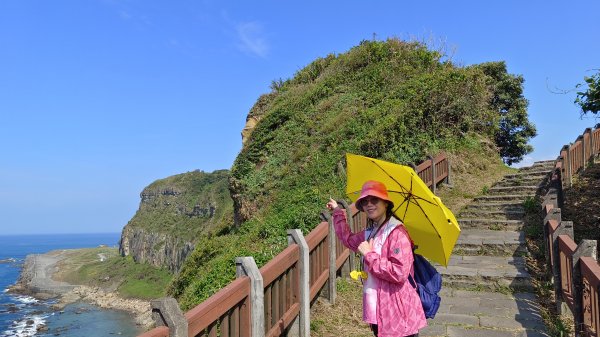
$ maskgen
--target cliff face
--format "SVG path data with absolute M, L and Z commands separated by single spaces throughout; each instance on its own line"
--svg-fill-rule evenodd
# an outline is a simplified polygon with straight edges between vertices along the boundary
M 232 201 L 229 195 L 228 186 L 228 171 L 222 170 L 211 173 L 196 171 L 177 175 L 156 181 L 144 189 L 140 195 L 141 200 L 139 208 L 135 215 L 124 228 L 122 232 L 119 250 L 122 256 L 132 256 L 135 261 L 148 263 L 158 267 L 166 268 L 173 272 L 178 272 L 187 256 L 194 250 L 195 244 L 202 236 L 221 231 L 225 231 L 232 225 Z
M 194 249 L 194 243 L 186 241 L 165 233 L 157 233 L 148 231 L 143 228 L 129 226 L 124 228 L 121 238 L 119 250 L 122 256 L 132 256 L 135 261 L 139 261 L 151 264 L 158 267 L 163 267 L 168 269 L 172 272 L 177 272 L 181 267 L 185 259 Z

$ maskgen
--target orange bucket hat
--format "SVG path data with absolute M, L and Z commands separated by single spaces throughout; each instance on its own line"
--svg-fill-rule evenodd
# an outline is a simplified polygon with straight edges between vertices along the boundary
M 359 211 L 363 211 L 362 202 L 361 202 L 365 197 L 369 196 L 373 196 L 386 201 L 390 203 L 393 208 L 393 203 L 390 199 L 388 195 L 386 186 L 382 183 L 378 181 L 370 180 L 364 183 L 362 187 L 360 197 L 356 200 L 355 205 Z

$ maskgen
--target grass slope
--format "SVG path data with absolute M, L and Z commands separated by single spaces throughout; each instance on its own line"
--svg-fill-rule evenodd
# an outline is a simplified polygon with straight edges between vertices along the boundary
M 165 296 L 165 289 L 171 280 L 172 276 L 167 270 L 157 268 L 147 264 L 136 263 L 130 258 L 126 258 L 119 256 L 117 248 L 107 247 L 76 249 L 67 251 L 67 258 L 61 261 L 58 268 L 59 272 L 53 276 L 59 280 L 78 285 L 96 286 L 109 291 L 116 291 L 121 297 L 128 298 L 153 299 Z

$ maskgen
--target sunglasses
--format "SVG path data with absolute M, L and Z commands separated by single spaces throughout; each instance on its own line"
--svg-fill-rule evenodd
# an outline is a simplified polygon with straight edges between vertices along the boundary
M 361 206 L 363 207 L 368 205 L 369 203 L 373 205 L 377 205 L 382 199 L 376 197 L 368 196 L 367 196 L 360 201 Z

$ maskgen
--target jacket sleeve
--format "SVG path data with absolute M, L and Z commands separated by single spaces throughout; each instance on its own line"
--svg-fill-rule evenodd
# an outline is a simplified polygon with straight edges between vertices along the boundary
M 333 221 L 334 227 L 336 234 L 339 239 L 345 246 L 354 251 L 357 251 L 358 247 L 365 239 L 364 230 L 357 233 L 352 233 L 347 221 L 346 217 L 346 213 L 344 209 L 336 208 L 333 213 Z
M 402 284 L 407 280 L 413 264 L 413 258 L 411 244 L 409 239 L 401 229 L 394 229 L 387 238 L 388 250 L 386 256 L 380 255 L 373 251 L 368 253 L 365 257 L 365 263 L 369 268 L 370 272 L 377 277 L 392 283 Z

